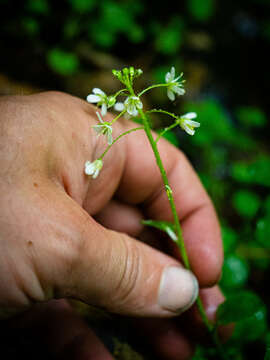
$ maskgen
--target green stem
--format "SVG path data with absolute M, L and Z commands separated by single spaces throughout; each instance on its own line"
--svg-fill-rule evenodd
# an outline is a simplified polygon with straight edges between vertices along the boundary
M 140 92 L 137 96 L 139 97 L 148 91 L 154 88 L 161 87 L 166 87 L 170 85 L 169 83 L 165 83 L 161 84 L 158 84 L 152 85 Z
M 179 125 L 178 123 L 175 123 L 173 124 L 168 127 L 167 127 L 161 132 L 159 134 L 155 140 L 156 144 L 162 136 L 167 132 L 174 128 L 175 127 Z
M 160 109 L 151 109 L 153 110 L 149 110 L 145 113 L 149 114 L 147 113 L 160 113 L 168 115 L 176 119 L 180 118 L 176 115 L 170 112 Z
M 183 237 L 179 220 L 175 204 L 172 193 L 167 176 L 166 172 L 163 165 L 157 146 L 152 134 L 148 119 L 142 110 L 138 109 L 140 115 L 143 121 L 145 131 L 150 143 L 155 156 L 156 162 L 159 168 L 167 194 L 171 209 L 173 216 L 177 237 L 177 244 L 180 249 L 183 262 L 186 268 L 190 270 L 190 265 L 184 243 Z
M 176 242 L 179 248 L 184 265 L 187 269 L 191 270 L 191 268 L 187 254 L 182 233 L 181 227 L 178 216 L 171 188 L 169 184 L 168 178 L 164 167 L 158 150 L 157 145 L 153 137 L 148 119 L 146 115 L 141 109 L 137 109 L 142 119 L 145 131 L 153 151 L 156 161 L 157 165 L 159 168 L 161 175 L 166 191 L 170 205 L 173 216 L 177 237 L 177 241 Z M 200 297 L 197 297 L 197 304 L 199 312 L 206 327 L 210 333 L 213 341 L 216 346 L 222 360 L 227 360 L 226 355 L 223 350 L 222 346 L 214 330 L 214 328 L 207 316 Z M 131 85 L 127 88 L 130 92 L 131 96 L 136 96 Z M 142 91 L 138 96 L 139 96 L 146 91 Z
M 120 94 L 129 91 L 125 88 L 123 89 L 122 89 L 116 92 L 113 96 L 115 98 L 117 98 Z
M 123 138 L 123 136 L 135 131 L 139 130 L 143 130 L 145 128 L 143 127 L 136 127 L 138 128 L 133 128 L 129 130 L 124 132 L 117 137 L 113 140 L 112 144 L 108 145 L 104 152 L 102 154 L 99 158 L 101 161 L 103 158 L 115 142 L 117 142 L 122 136 Z
M 114 122 L 115 122 L 121 117 L 125 114 L 126 110 L 125 108 L 124 110 L 115 117 L 110 123 L 111 126 Z

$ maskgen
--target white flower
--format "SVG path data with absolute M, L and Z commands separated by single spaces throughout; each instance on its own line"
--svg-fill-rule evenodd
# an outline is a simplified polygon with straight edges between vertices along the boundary
M 166 83 L 168 83 L 167 92 L 168 98 L 172 101 L 176 100 L 175 99 L 175 94 L 179 95 L 183 95 L 185 92 L 185 90 L 183 88 L 183 81 L 178 81 L 182 76 L 183 75 L 182 73 L 179 77 L 175 78 L 175 69 L 173 66 L 170 71 L 166 74 L 165 79 Z
M 192 120 L 193 119 L 197 117 L 197 114 L 194 112 L 190 112 L 186 114 L 181 116 L 178 120 L 179 124 L 183 130 L 187 132 L 190 135 L 194 135 L 195 131 L 194 128 L 200 127 L 200 123 Z
M 138 109 L 142 109 L 143 107 L 143 105 L 139 98 L 140 97 L 134 96 L 128 96 L 124 102 L 125 103 L 118 102 L 115 104 L 114 109 L 117 111 L 124 111 L 122 110 L 126 109 L 127 113 L 132 116 L 137 116 L 138 114 Z
M 98 159 L 92 162 L 88 161 L 86 161 L 85 166 L 85 174 L 90 175 L 94 178 L 93 179 L 97 178 L 101 169 L 102 169 L 103 164 L 102 160 Z
M 109 98 L 101 89 L 97 88 L 95 88 L 91 91 L 93 91 L 93 94 L 89 94 L 86 99 L 89 103 L 97 103 L 98 106 L 101 106 L 101 112 L 102 116 L 105 116 L 107 112 L 107 108 L 109 108 L 114 105 L 115 101 L 115 99 L 113 96 L 109 96 Z
M 96 132 L 99 135 L 103 135 L 107 136 L 107 140 L 109 145 L 111 145 L 113 141 L 112 132 L 112 127 L 110 123 L 108 122 L 104 122 L 99 112 L 96 112 L 97 115 L 99 120 L 100 124 L 94 125 L 93 128 Z

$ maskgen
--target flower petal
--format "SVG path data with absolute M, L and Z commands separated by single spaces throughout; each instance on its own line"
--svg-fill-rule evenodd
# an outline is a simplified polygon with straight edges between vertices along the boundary
M 171 71 L 170 72 L 172 80 L 175 78 L 175 68 L 173 67 L 171 67 Z
M 96 113 L 99 120 L 102 125 L 104 122 L 99 112 L 97 111 Z
M 89 94 L 86 99 L 88 101 L 86 102 L 92 103 L 96 103 L 100 101 L 100 96 L 91 94 Z
M 188 126 L 195 127 L 195 128 L 200 127 L 200 123 L 195 121 L 189 120 L 187 120 L 185 121 Z
M 120 102 L 117 102 L 114 106 L 114 108 L 115 110 L 120 112 L 124 110 L 125 106 L 124 103 Z
M 137 109 L 142 109 L 143 107 L 143 105 L 141 101 L 137 101 L 136 104 Z
M 113 139 L 111 131 L 108 131 L 107 134 L 108 145 L 111 145 L 113 143 Z
M 104 103 L 103 102 L 101 109 L 101 115 L 104 116 L 107 114 L 107 105 Z
M 168 89 L 167 91 L 167 95 L 170 100 L 173 101 L 175 100 L 175 96 L 173 92 L 174 91 L 172 91 Z
M 166 83 L 170 83 L 171 81 L 171 73 L 169 72 L 167 73 L 166 73 L 165 77 L 165 81 Z
M 90 175 L 92 175 L 94 173 L 95 169 L 95 168 L 94 164 L 89 161 L 86 161 L 85 166 L 85 174 Z
M 93 88 L 92 92 L 95 94 L 101 95 L 102 96 L 106 96 L 106 95 L 101 89 L 97 88 Z
M 172 87 L 172 91 L 173 91 L 178 95 L 183 95 L 185 92 L 186 91 L 182 88 L 176 85 Z
M 183 115 L 183 118 L 192 119 L 196 118 L 197 116 L 198 115 L 194 112 L 188 112 L 190 113 L 185 113 L 187 114 Z

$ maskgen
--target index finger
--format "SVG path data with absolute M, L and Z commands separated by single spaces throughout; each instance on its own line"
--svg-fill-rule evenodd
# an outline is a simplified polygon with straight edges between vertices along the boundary
M 223 260 L 223 251 L 218 220 L 212 203 L 194 170 L 184 154 L 165 140 L 161 139 L 158 144 L 159 151 L 172 189 L 178 215 L 181 222 L 185 244 L 191 266 L 202 287 L 212 286 L 219 278 Z M 134 204 L 141 204 L 147 216 L 151 219 L 173 221 L 173 218 L 160 173 L 152 150 L 147 138 L 143 131 L 139 131 L 126 138 L 126 156 L 124 169 L 117 194 L 122 201 Z M 129 123 L 125 122 L 125 127 L 135 127 Z

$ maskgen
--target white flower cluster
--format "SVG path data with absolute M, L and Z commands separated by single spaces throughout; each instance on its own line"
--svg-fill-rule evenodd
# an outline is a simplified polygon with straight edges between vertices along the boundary
M 140 97 L 134 96 L 128 96 L 124 102 L 125 103 L 119 102 L 117 102 L 114 107 L 115 110 L 117 111 L 121 111 L 126 110 L 129 115 L 134 117 L 138 115 L 138 109 L 142 109 L 143 107 L 143 105 L 139 98 Z
M 105 92 L 98 88 L 94 88 L 91 94 L 88 95 L 86 99 L 89 103 L 96 103 L 101 109 L 101 114 L 96 112 L 99 122 L 99 123 L 93 126 L 93 128 L 97 134 L 106 136 L 109 146 L 113 144 L 112 127 L 113 122 L 106 122 L 101 118 L 107 114 L 107 109 L 113 107 L 117 111 L 122 112 L 114 119 L 116 120 L 123 114 L 134 117 L 136 117 L 143 108 L 143 104 L 140 99 L 140 95 L 152 88 L 160 86 L 166 86 L 168 98 L 173 102 L 175 99 L 175 95 L 182 95 L 186 92 L 183 87 L 184 80 L 181 80 L 183 74 L 175 78 L 175 70 L 174 66 L 165 76 L 165 83 L 151 86 L 139 94 L 139 96 L 135 96 L 133 90 L 131 92 L 133 80 L 142 74 L 142 70 L 131 67 L 129 68 L 124 68 L 122 71 L 118 70 L 113 70 L 113 73 L 127 88 L 120 91 L 113 96 L 107 96 Z M 190 135 L 194 135 L 195 129 L 200 126 L 200 123 L 193 120 L 198 116 L 195 112 L 190 112 L 179 117 L 173 116 L 177 119 L 175 124 L 179 124 L 180 127 Z M 102 157 L 92 162 L 86 160 L 85 167 L 85 174 L 92 176 L 94 180 L 98 175 L 103 166 Z M 116 102 L 116 98 L 121 92 L 125 92 L 127 91 L 131 94 L 125 98 L 125 102 Z
M 176 100 L 175 99 L 175 94 L 178 95 L 183 95 L 185 94 L 185 90 L 183 88 L 183 80 L 181 81 L 178 80 L 181 79 L 183 75 L 184 74 L 179 74 L 181 75 L 176 78 L 175 77 L 175 69 L 173 66 L 170 71 L 170 72 L 167 73 L 165 77 L 165 82 L 168 84 L 167 91 L 168 98 L 172 101 Z
M 193 118 L 194 120 L 197 116 L 198 115 L 194 112 L 190 112 L 183 115 L 177 120 L 177 121 L 182 129 L 188 133 L 190 135 L 194 135 L 195 131 L 194 128 L 196 128 L 200 127 L 200 123 L 192 120 Z
M 107 96 L 102 90 L 98 88 L 95 88 L 92 90 L 93 94 L 89 94 L 86 99 L 89 103 L 97 103 L 98 106 L 101 106 L 101 115 L 104 116 L 107 114 L 107 109 L 113 106 L 114 105 L 116 101 L 114 97 L 112 96 Z
M 98 160 L 92 161 L 94 162 L 86 161 L 85 166 L 85 174 L 87 175 L 91 175 L 93 178 L 94 180 L 99 174 L 99 173 L 103 166 L 103 163 L 101 159 L 96 159 Z
M 109 145 L 111 145 L 113 141 L 112 132 L 112 128 L 111 123 L 107 122 L 104 122 L 99 112 L 96 112 L 97 115 L 100 123 L 98 124 L 93 126 L 93 128 L 99 136 L 100 135 L 104 135 L 107 137 L 107 141 Z

